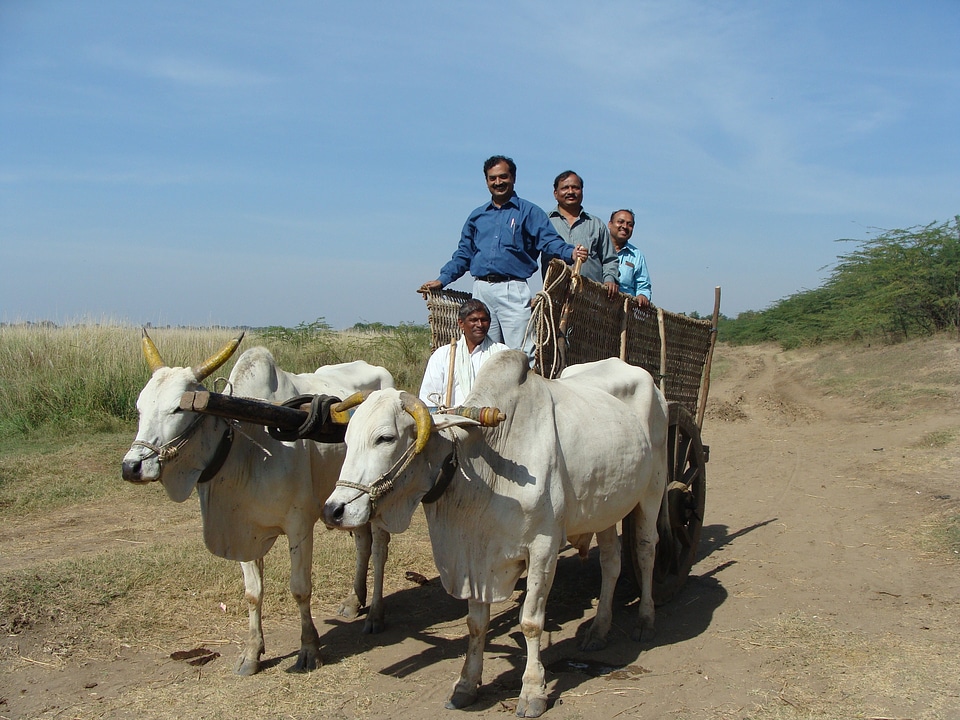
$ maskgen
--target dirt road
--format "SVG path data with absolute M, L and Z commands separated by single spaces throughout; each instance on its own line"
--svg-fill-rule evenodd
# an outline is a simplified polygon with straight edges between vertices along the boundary
M 658 609 L 658 637 L 639 646 L 629 639 L 636 608 L 623 581 L 608 648 L 590 655 L 579 652 L 575 636 L 590 619 L 600 581 L 596 556 L 582 564 L 571 550 L 563 554 L 550 600 L 544 655 L 553 703 L 545 717 L 590 720 L 617 718 L 852 718 L 930 720 L 960 718 L 960 560 L 936 542 L 937 522 L 960 506 L 960 408 L 955 379 L 960 360 L 957 344 L 945 339 L 911 347 L 785 353 L 773 348 L 719 348 L 703 438 L 710 447 L 706 516 L 699 560 L 686 587 L 672 603 Z M 331 603 L 314 603 L 322 639 L 325 667 L 303 676 L 285 672 L 295 659 L 299 630 L 290 600 L 286 616 L 265 619 L 268 647 L 264 671 L 252 678 L 235 677 L 231 668 L 246 621 L 212 615 L 183 619 L 188 628 L 168 641 L 150 645 L 116 638 L 110 652 L 59 654 L 53 650 L 64 635 L 84 631 L 45 623 L 7 635 L 0 646 L 0 717 L 101 718 L 420 718 L 461 715 L 442 709 L 465 652 L 464 604 L 444 594 L 433 569 L 425 586 L 395 578 L 388 604 L 389 628 L 383 635 L 360 637 L 358 624 L 334 619 Z M 131 523 L 138 509 L 113 504 L 9 523 L 0 533 L 3 560 L 26 568 L 47 559 L 91 552 L 114 527 L 116 537 L 143 537 Z M 495 606 L 479 702 L 462 717 L 509 717 L 520 685 L 523 651 L 515 602 Z M 200 531 L 194 508 L 170 505 L 168 518 L 148 517 L 150 543 Z M 196 668 L 171 657 L 171 653 L 205 644 L 223 656 Z M 896 386 L 855 382 L 856 371 L 886 367 Z

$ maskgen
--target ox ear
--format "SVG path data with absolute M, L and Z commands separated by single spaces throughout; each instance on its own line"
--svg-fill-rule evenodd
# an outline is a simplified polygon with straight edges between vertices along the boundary
M 240 335 L 227 343 L 217 352 L 199 365 L 192 368 L 195 377 L 197 382 L 201 382 L 225 363 L 235 353 L 246 332 L 241 332 Z
M 152 375 L 157 370 L 166 366 L 158 350 L 152 340 L 147 333 L 146 328 L 142 328 L 141 347 L 151 373 Z

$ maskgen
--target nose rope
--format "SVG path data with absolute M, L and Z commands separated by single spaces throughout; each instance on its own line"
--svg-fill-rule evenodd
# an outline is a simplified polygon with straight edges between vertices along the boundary
M 198 414 L 188 427 L 179 435 L 168 442 L 159 446 L 149 442 L 140 440 L 135 440 L 131 445 L 131 449 L 134 447 L 143 447 L 149 450 L 155 455 L 161 463 L 174 458 L 178 455 L 181 449 L 197 430 L 204 417 Z
M 369 496 L 372 509 L 376 507 L 376 502 L 393 489 L 396 477 L 406 470 L 416 455 L 415 444 L 409 446 L 391 468 L 381 475 L 378 479 L 368 486 L 348 481 L 338 480 L 335 487 L 342 487 L 355 490 L 359 493 L 351 502 L 364 494 Z
M 183 433 L 164 444 L 159 446 L 146 441 L 136 440 L 131 443 L 131 450 L 135 447 L 143 447 L 151 451 L 161 463 L 174 458 L 178 455 L 180 450 L 197 430 L 205 415 L 198 414 Z M 228 378 L 219 376 L 214 379 L 213 386 L 215 391 L 218 384 L 223 382 L 223 394 L 233 395 L 233 386 Z M 241 430 L 241 433 L 249 438 L 249 436 Z M 239 423 L 235 423 L 239 431 Z M 148 458 L 144 457 L 141 461 Z
M 375 510 L 377 502 L 391 491 L 395 485 L 396 478 L 406 470 L 416 455 L 412 444 L 388 471 L 380 475 L 378 479 L 368 486 L 348 481 L 338 480 L 335 486 L 356 490 L 358 494 L 343 504 L 347 505 L 365 494 L 369 496 L 371 505 L 371 514 Z M 454 470 L 459 467 L 459 439 L 454 435 L 453 439 L 454 449 L 444 461 L 440 471 L 434 481 L 433 485 L 421 501 L 428 504 L 436 501 L 444 492 L 452 479 Z

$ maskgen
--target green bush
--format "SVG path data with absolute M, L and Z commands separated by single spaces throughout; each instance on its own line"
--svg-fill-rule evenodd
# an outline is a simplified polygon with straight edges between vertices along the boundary
M 824 286 L 785 297 L 765 311 L 741 313 L 736 319 L 721 318 L 718 339 L 737 344 L 776 342 L 786 348 L 827 342 L 875 339 L 897 341 L 951 329 L 960 329 L 960 219 L 959 215 L 952 222 L 931 224 L 923 227 L 887 231 L 868 241 L 841 240 L 859 243 L 859 247 L 841 257 Z

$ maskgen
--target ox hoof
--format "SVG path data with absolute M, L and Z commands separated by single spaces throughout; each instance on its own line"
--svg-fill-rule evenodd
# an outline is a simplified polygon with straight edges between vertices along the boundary
M 255 674 L 259 671 L 259 658 L 248 658 L 241 655 L 235 667 L 235 673 L 241 676 L 251 676 Z
M 651 624 L 649 625 L 639 625 L 634 628 L 631 634 L 631 639 L 637 642 L 653 640 L 655 633 L 655 627 Z
M 544 697 L 537 697 L 525 700 L 522 696 L 518 701 L 516 713 L 517 717 L 533 718 L 542 716 L 547 708 L 547 699 Z
M 476 691 L 472 692 L 469 692 L 461 690 L 455 690 L 452 696 L 445 704 L 445 709 L 462 709 L 472 704 L 476 701 L 478 693 Z
M 365 634 L 379 634 L 386 628 L 382 618 L 376 618 L 368 617 L 364 623 L 362 631 Z
M 350 597 L 342 602 L 337 611 L 338 615 L 351 620 L 356 619 L 359 615 L 360 608 L 361 606 L 356 597 Z
M 314 670 L 318 668 L 322 665 L 321 657 L 318 651 L 312 650 L 301 649 L 296 662 L 290 671 L 300 673 Z
M 604 637 L 594 637 L 587 635 L 580 646 L 581 651 L 588 652 L 595 652 L 604 649 L 607 645 L 607 639 Z

